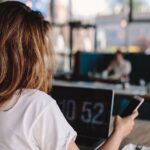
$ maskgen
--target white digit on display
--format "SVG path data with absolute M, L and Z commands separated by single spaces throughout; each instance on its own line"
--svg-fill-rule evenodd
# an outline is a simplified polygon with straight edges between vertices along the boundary
M 103 123 L 103 120 L 98 120 L 99 117 L 103 114 L 104 110 L 104 105 L 101 103 L 96 103 L 93 107 L 93 109 L 98 109 L 98 113 L 95 113 L 97 114 L 93 117 L 92 122 L 94 124 L 95 124 L 99 125 Z
M 82 110 L 81 121 L 85 123 L 90 123 L 99 125 L 103 123 L 103 120 L 99 120 L 101 119 L 99 117 L 103 114 L 104 110 L 104 104 L 99 102 L 99 103 L 92 104 L 92 102 L 84 102 L 83 105 Z M 93 111 L 95 110 L 98 112 L 94 115 L 93 116 Z
M 92 103 L 90 102 L 84 102 L 83 105 L 82 110 L 83 114 L 81 116 L 81 120 L 86 123 L 90 123 L 92 118 Z
M 75 117 L 76 113 L 75 115 L 76 107 L 76 102 L 73 100 L 68 100 L 70 101 L 66 101 L 66 118 L 71 121 L 75 120 Z

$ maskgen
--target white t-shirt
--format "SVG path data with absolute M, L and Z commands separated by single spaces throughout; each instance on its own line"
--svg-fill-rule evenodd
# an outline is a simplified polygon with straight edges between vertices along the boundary
M 127 76 L 131 73 L 132 67 L 130 62 L 126 60 L 124 60 L 119 64 L 118 65 L 115 61 L 111 63 L 109 67 L 110 71 L 111 71 L 115 72 L 113 74 L 108 77 L 111 79 L 119 79 L 125 75 Z M 108 72 L 104 72 L 107 74 L 108 74 Z
M 75 140 L 76 136 L 76 133 L 68 123 L 64 117 L 55 101 L 50 96 L 45 93 L 41 91 L 30 89 L 24 89 L 18 97 L 18 89 L 13 96 L 10 101 L 16 101 L 15 105 L 10 109 L 6 111 L 0 111 L 0 150 L 68 150 L 68 145 L 71 140 Z
M 116 76 L 119 75 L 117 76 L 129 75 L 131 71 L 131 63 L 129 61 L 125 60 L 124 60 L 119 64 L 114 64 L 113 68 L 114 72 L 116 75 Z

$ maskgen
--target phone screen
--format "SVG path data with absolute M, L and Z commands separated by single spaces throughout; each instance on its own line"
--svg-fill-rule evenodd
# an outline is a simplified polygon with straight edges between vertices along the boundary
M 123 111 L 120 116 L 123 117 L 125 117 L 131 115 L 133 112 L 141 102 L 141 101 L 136 99 L 132 99 L 127 106 Z

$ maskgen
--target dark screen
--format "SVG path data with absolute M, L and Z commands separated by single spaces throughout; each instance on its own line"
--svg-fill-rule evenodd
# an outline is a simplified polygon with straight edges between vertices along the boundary
M 71 125 L 77 132 L 79 136 L 91 138 L 96 139 L 94 140 L 101 138 L 99 137 L 107 138 L 109 133 L 109 127 L 111 112 L 112 108 L 111 108 L 113 100 L 113 95 L 111 90 L 105 90 L 85 88 L 70 87 L 54 86 L 52 92 L 52 96 L 57 102 L 61 110 L 68 121 Z
M 125 117 L 131 115 L 132 113 L 138 105 L 139 105 L 140 101 L 135 99 L 132 99 L 127 106 L 123 111 L 121 114 L 122 117 Z

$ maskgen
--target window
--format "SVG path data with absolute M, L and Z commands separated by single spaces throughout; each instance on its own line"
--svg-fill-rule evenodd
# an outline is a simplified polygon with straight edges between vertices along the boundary
M 134 21 L 135 20 L 141 20 L 139 19 L 145 20 L 143 19 L 147 20 L 146 19 L 150 20 L 150 0 L 133 0 L 133 17 L 132 15 Z
M 61 72 L 68 72 L 70 69 L 69 58 L 70 54 L 69 45 L 69 32 L 70 30 L 68 25 L 62 24 L 64 25 L 55 24 L 53 27 L 53 42 L 55 51 L 57 54 L 58 69 L 56 70 L 60 73 Z
M 46 19 L 50 20 L 50 8 L 51 0 L 32 0 L 34 1 L 30 0 L 19 0 L 24 3 L 28 6 L 34 10 L 38 10 L 43 14 Z
M 134 51 L 141 52 L 150 53 L 150 33 L 149 26 L 150 28 L 150 23 L 131 23 L 133 24 L 129 24 L 128 29 L 128 35 L 127 40 L 129 48 L 129 51 L 133 51 L 134 53 Z
M 97 32 L 97 51 L 102 52 L 112 52 L 116 51 L 117 46 L 118 47 L 120 47 L 125 48 L 123 47 L 127 46 L 126 39 L 126 32 L 127 28 L 126 28 L 125 24 L 126 22 L 124 23 L 125 25 L 123 26 L 117 22 L 117 24 L 115 21 L 114 23 L 106 24 L 102 24 L 98 27 Z
M 52 17 L 52 21 L 56 23 L 64 23 L 68 21 L 69 21 L 70 14 L 69 13 L 69 0 L 53 0 L 52 6 L 50 7 L 54 10 L 52 10 L 53 12 Z
M 99 16 L 103 16 L 118 15 L 122 14 L 123 15 L 127 15 L 129 12 L 129 0 L 71 0 L 72 6 L 72 15 L 73 19 L 85 19 L 90 20 L 95 18 Z
M 82 28 L 75 28 L 73 31 L 73 53 L 76 53 L 78 51 L 85 51 L 90 52 L 94 51 L 94 45 L 95 33 L 95 29 L 91 28 L 84 28 L 80 27 Z
M 32 0 L 21 0 L 25 3 L 35 9 L 41 10 L 45 17 L 50 19 L 54 24 L 53 28 L 54 34 L 54 46 L 57 54 L 59 58 L 59 65 L 60 71 L 69 71 L 70 66 L 73 61 L 73 56 L 78 50 L 82 51 L 95 52 L 93 51 L 102 52 L 106 52 L 110 53 L 115 51 L 117 47 L 121 47 L 126 51 L 137 52 L 150 51 L 150 34 L 149 29 L 150 23 L 147 21 L 150 20 L 150 0 Z M 73 27 L 73 31 L 71 26 L 70 22 L 81 22 L 80 27 Z M 91 29 L 83 26 L 89 24 L 91 24 L 97 28 L 91 27 Z M 72 37 L 72 40 L 69 39 Z M 139 22 L 133 22 L 138 21 Z

